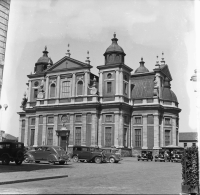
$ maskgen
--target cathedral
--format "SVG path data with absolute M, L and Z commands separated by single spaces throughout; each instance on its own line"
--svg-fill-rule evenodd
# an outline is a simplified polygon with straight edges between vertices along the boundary
M 171 89 L 171 84 L 172 78 L 167 64 L 165 64 L 164 57 L 155 63 L 155 68 L 151 72 L 145 67 L 145 63 L 141 57 L 140 65 L 135 71 L 124 63 L 126 55 L 124 51 L 118 44 L 118 40 L 115 33 L 111 44 L 106 50 L 104 54 L 105 64 L 97 67 L 99 73 L 98 76 L 91 72 L 92 67 L 89 58 L 84 63 L 72 58 L 71 59 L 69 49 L 66 56 L 55 63 L 48 56 L 47 47 L 43 52 L 43 56 L 39 58 L 35 65 L 33 74 L 27 75 L 28 79 L 28 93 L 24 95 L 19 116 L 19 141 L 24 142 L 25 146 L 54 145 L 63 147 L 66 150 L 71 151 L 73 146 L 76 145 L 100 147 L 117 147 L 123 156 L 131 156 L 138 153 L 143 149 L 148 149 L 154 152 L 167 145 L 178 145 L 179 125 L 179 114 L 181 110 L 178 106 L 178 101 L 176 95 Z

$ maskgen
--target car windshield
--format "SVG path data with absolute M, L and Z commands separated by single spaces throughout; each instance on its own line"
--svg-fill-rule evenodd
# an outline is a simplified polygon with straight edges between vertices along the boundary
M 66 151 L 61 147 L 55 147 L 56 150 L 61 151 Z

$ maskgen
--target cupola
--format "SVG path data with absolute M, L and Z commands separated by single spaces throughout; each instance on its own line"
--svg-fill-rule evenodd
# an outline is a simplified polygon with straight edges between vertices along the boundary
M 36 64 L 35 65 L 35 71 L 36 75 L 38 73 L 40 73 L 47 69 L 47 67 L 53 65 L 53 62 L 49 56 L 48 58 L 48 54 L 49 52 L 47 51 L 47 47 L 45 45 L 45 50 L 43 52 L 43 56 L 39 58 Z
M 135 71 L 135 73 L 145 73 L 150 71 L 144 66 L 145 61 L 144 63 L 143 58 L 142 57 L 140 63 L 140 67 L 138 67 Z
M 112 44 L 107 48 L 105 54 L 104 52 L 105 60 L 105 65 L 120 63 L 124 63 L 124 56 L 127 54 L 125 54 L 123 49 L 119 46 L 117 42 L 119 40 L 116 38 L 116 34 L 114 32 L 114 38 L 110 39 L 112 40 Z

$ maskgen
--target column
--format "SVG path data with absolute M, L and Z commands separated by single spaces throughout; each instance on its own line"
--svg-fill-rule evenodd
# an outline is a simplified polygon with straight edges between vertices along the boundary
M 119 78 L 119 70 L 116 70 L 116 95 L 120 94 L 119 93 L 119 84 L 118 86 Z
M 115 124 L 114 139 L 114 145 L 117 149 L 119 147 L 118 136 L 119 138 L 118 134 L 119 128 L 119 113 L 115 113 Z
M 19 128 L 18 141 L 21 142 L 21 138 L 22 128 L 22 119 L 20 117 L 19 122 Z
M 87 70 L 85 73 L 85 96 L 87 96 L 88 84 L 88 75 L 89 77 L 88 72 Z
M 56 134 L 56 130 L 58 130 L 58 114 L 56 115 L 54 115 L 54 122 L 53 135 L 53 145 L 58 146 L 58 136 Z
M 147 115 L 143 115 L 143 133 L 142 142 L 143 144 L 142 149 L 148 149 L 147 144 Z
M 38 131 L 39 121 L 39 117 L 37 114 L 35 117 L 35 131 L 34 142 L 34 146 L 38 146 Z
M 98 146 L 101 147 L 102 147 L 102 114 L 99 114 L 99 118 L 98 131 Z
M 57 103 L 59 103 L 60 93 L 60 75 L 58 75 L 57 78 L 57 91 L 56 89 L 57 95 Z
M 129 104 L 131 104 L 131 74 L 129 74 L 129 78 L 128 87 L 128 92 Z
M 47 104 L 48 95 L 49 91 L 48 93 L 49 89 L 49 77 L 47 75 L 46 79 L 45 88 L 45 104 Z
M 172 145 L 176 145 L 176 117 L 172 117 Z
M 81 144 L 82 146 L 86 146 L 86 113 L 83 113 L 82 116 L 82 124 L 81 139 Z
M 154 145 L 153 149 L 159 149 L 159 115 L 157 114 L 155 115 L 154 116 Z
M 118 143 L 120 148 L 123 148 L 123 133 L 124 129 L 123 120 L 123 116 L 121 112 L 119 115 L 119 122 L 118 137 Z
M 99 96 L 102 96 L 103 95 L 102 90 L 102 81 L 103 83 L 102 77 L 102 73 L 103 72 L 99 71 Z
M 74 114 L 70 114 L 70 129 L 69 142 L 69 147 L 72 147 L 74 144 Z
M 163 143 L 164 139 L 163 141 L 164 135 L 164 130 L 163 121 L 164 123 L 163 117 L 161 118 L 162 122 L 161 120 L 160 131 L 160 147 L 163 147 L 164 145 L 164 141 Z
M 74 98 L 76 96 L 75 93 L 76 89 L 75 91 L 76 87 L 75 82 L 75 73 L 73 73 L 72 76 L 72 87 L 71 85 L 72 89 L 72 93 L 71 97 L 73 97 L 71 100 L 71 103 L 74 103 Z
M 43 116 L 43 125 L 42 138 L 42 145 L 46 145 L 46 136 L 47 122 L 47 116 Z
M 92 113 L 92 117 L 91 132 L 91 146 L 96 146 L 96 133 L 97 129 L 96 128 L 96 123 L 95 125 L 96 121 L 96 113 Z
M 27 116 L 25 119 L 25 130 L 24 141 L 24 145 L 27 146 L 29 145 L 29 141 L 28 130 L 28 122 L 29 118 Z
M 27 106 L 25 107 L 29 108 L 30 107 L 31 95 L 31 88 L 32 90 L 31 84 L 31 80 L 28 81 L 29 84 L 28 87 L 29 85 L 28 90 L 28 98 L 27 96 L 28 99 Z

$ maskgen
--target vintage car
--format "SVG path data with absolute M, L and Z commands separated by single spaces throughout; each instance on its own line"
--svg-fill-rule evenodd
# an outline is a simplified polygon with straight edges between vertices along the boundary
M 183 151 L 176 151 L 173 155 L 171 159 L 171 162 L 181 162 L 183 154 Z
M 155 156 L 155 162 L 160 161 L 161 162 L 165 162 L 166 158 L 165 160 L 165 151 L 161 150 L 163 151 L 159 151 L 159 154 Z
M 62 165 L 66 163 L 65 162 L 69 161 L 68 160 L 68 156 L 63 148 L 59 146 L 52 146 L 45 145 L 41 146 L 38 146 L 36 150 L 28 150 L 25 154 L 25 162 L 34 162 L 39 163 L 41 161 L 47 161 L 51 164 L 55 164 L 57 162 Z
M 141 161 L 147 160 L 145 161 L 151 160 L 152 162 L 153 158 L 152 151 L 144 150 L 142 150 L 141 153 L 141 155 L 136 156 L 138 157 L 138 161 L 143 160 Z
M 15 160 L 16 165 L 21 165 L 24 159 L 24 143 L 20 142 L 0 142 L 0 162 L 1 160 L 3 165 L 7 165 L 11 162 L 14 162 Z
M 82 162 L 86 161 L 87 162 L 91 162 L 100 163 L 104 161 L 105 157 L 102 152 L 102 150 L 98 150 L 100 149 L 94 147 L 78 146 L 73 146 L 73 152 L 72 156 L 73 162 L 78 162 L 78 161 Z
M 104 157 L 105 155 L 104 161 L 107 162 L 113 163 L 117 163 L 122 160 L 121 155 L 119 152 L 119 150 L 115 148 L 101 148 L 100 150 L 104 151 L 103 152 Z

